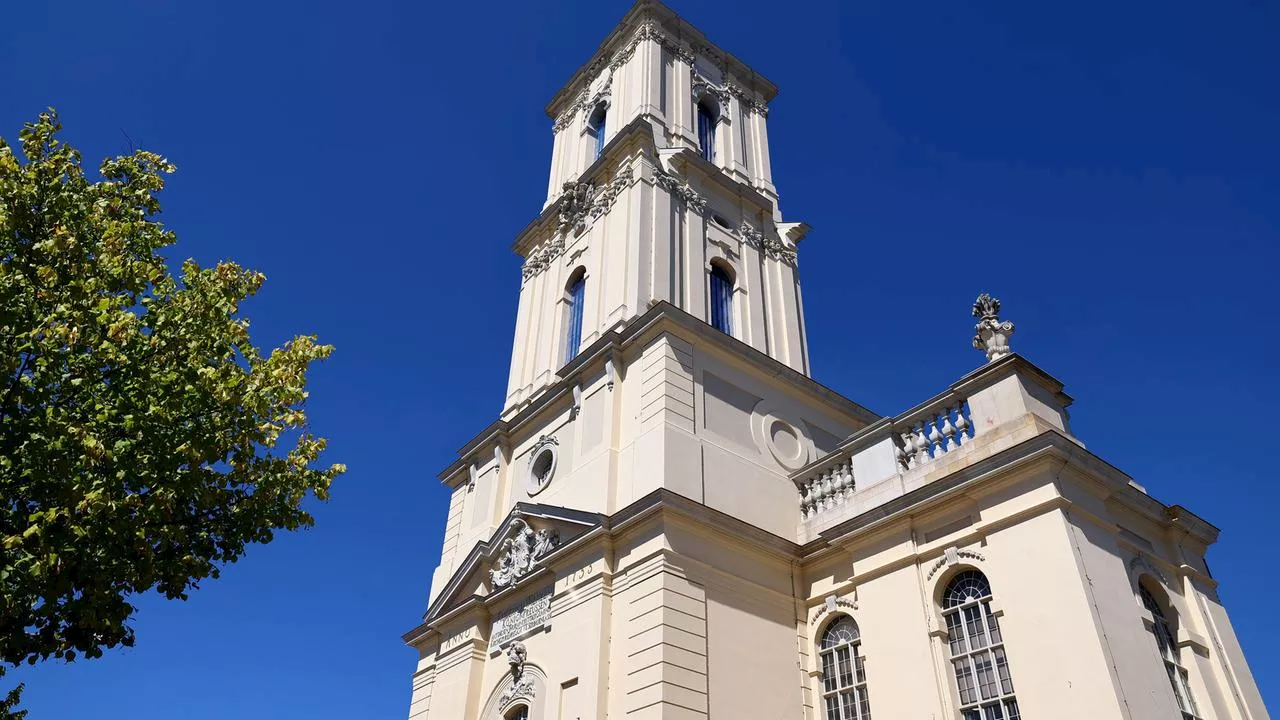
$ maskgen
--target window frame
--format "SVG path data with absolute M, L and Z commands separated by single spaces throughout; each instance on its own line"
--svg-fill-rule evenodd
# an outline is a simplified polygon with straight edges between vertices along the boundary
M 708 273 L 708 323 L 718 330 L 732 337 L 734 336 L 734 298 L 736 290 L 735 273 L 722 262 L 712 261 Z
M 859 627 L 852 616 L 840 613 L 828 622 L 817 639 L 817 679 L 821 706 L 819 710 L 826 720 L 871 720 L 865 656 L 861 653 L 862 643 Z M 846 632 L 845 636 L 833 642 L 828 641 L 838 629 Z
M 584 268 L 579 267 L 570 275 L 570 279 L 566 286 L 564 298 L 566 304 L 565 315 L 565 328 L 562 334 L 563 342 L 563 363 L 567 363 L 576 357 L 581 348 L 585 299 L 586 273 Z
M 1182 664 L 1181 651 L 1177 643 L 1176 622 L 1177 617 L 1170 603 L 1161 603 L 1148 586 L 1150 582 L 1140 578 L 1137 584 L 1139 602 L 1150 615 L 1150 625 L 1146 628 L 1152 636 L 1156 651 L 1169 682 L 1178 709 L 1183 720 L 1203 720 L 1204 716 L 1200 714 L 1199 707 L 1191 688 L 1189 670 Z M 1165 614 L 1164 608 L 1167 604 L 1171 610 Z M 1169 620 L 1170 614 L 1174 617 L 1174 623 Z
M 994 596 L 989 579 L 977 568 L 965 567 L 945 579 L 939 602 L 940 616 L 944 629 L 945 645 L 958 716 L 963 720 L 1021 720 L 1021 710 L 1015 693 L 1009 656 L 999 618 L 1001 614 L 992 607 Z M 962 596 L 955 594 L 962 590 L 966 593 Z M 966 588 L 959 587 L 963 583 L 971 586 Z
M 695 103 L 695 130 L 697 134 L 700 157 L 715 165 L 717 156 L 717 139 L 721 110 L 718 103 L 709 96 L 705 95 Z
M 593 161 L 601 156 L 604 148 L 608 122 L 608 103 L 600 102 L 593 109 L 588 118 L 587 127 L 593 139 L 594 146 L 593 151 Z

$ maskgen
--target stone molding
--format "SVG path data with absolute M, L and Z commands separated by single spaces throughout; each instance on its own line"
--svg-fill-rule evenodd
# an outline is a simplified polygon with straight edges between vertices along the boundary
M 960 563 L 961 558 L 975 560 L 981 562 L 985 562 L 985 557 L 979 553 L 965 549 L 959 549 L 955 546 L 950 546 L 944 550 L 944 554 L 931 566 L 926 579 L 931 580 L 944 567 L 949 567 Z
M 611 209 L 624 189 L 631 184 L 635 173 L 629 164 L 618 171 L 610 181 L 597 187 L 585 182 L 572 181 L 564 183 L 559 201 L 560 205 L 556 231 L 553 237 L 535 248 L 530 252 L 521 268 L 522 281 L 527 281 L 550 267 L 552 262 L 565 252 L 567 237 L 581 235 L 597 220 Z
M 695 88 L 695 100 L 702 96 L 696 91 L 701 82 L 703 89 L 712 91 L 723 101 L 727 102 L 731 96 L 738 97 L 747 110 L 766 117 L 769 109 L 762 97 L 729 79 L 721 87 L 711 83 L 693 69 L 698 56 L 705 58 L 729 77 L 727 63 L 724 57 L 708 46 L 695 46 L 670 37 L 661 31 L 657 22 L 650 19 L 642 22 L 628 43 L 611 56 L 601 56 L 591 63 L 584 73 L 587 80 L 573 102 L 558 115 L 553 124 L 553 132 L 560 132 L 571 124 L 579 112 L 595 107 L 603 96 L 607 98 L 614 73 L 633 57 L 640 43 L 651 40 L 656 42 L 690 68 Z M 594 95 L 590 94 L 590 89 L 606 71 L 608 73 L 603 89 Z
M 837 613 L 841 607 L 850 612 L 855 611 L 859 608 L 856 600 L 850 600 L 842 596 L 834 595 L 826 597 L 826 602 L 822 605 L 816 608 L 810 617 L 808 623 L 810 627 L 816 629 L 827 616 Z
M 707 202 L 687 181 L 665 172 L 660 169 L 655 169 L 655 181 L 657 185 L 685 201 L 688 206 L 700 215 L 706 211 Z
M 744 220 L 737 233 L 744 243 L 756 249 L 772 259 L 778 260 L 794 267 L 797 259 L 797 255 L 795 249 L 787 245 L 780 240 L 768 236 L 752 227 Z

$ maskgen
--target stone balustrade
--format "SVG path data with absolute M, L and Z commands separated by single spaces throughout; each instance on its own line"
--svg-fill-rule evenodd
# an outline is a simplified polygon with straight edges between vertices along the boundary
M 1071 399 L 1062 392 L 1061 384 L 1016 354 L 1007 354 L 961 378 L 944 392 L 899 415 L 878 420 L 843 441 L 837 449 L 790 476 L 797 489 L 802 523 L 818 526 L 865 511 L 935 476 L 934 466 L 954 465 L 940 461 L 951 454 L 969 458 L 958 461 L 965 465 L 990 452 L 990 447 L 971 457 L 977 435 L 995 433 L 978 445 L 1001 446 L 1006 440 L 1052 429 L 1070 437 L 1065 410 Z
M 902 470 L 914 470 L 947 453 L 958 449 L 974 436 L 967 403 L 963 397 L 954 397 L 949 393 L 923 407 L 900 416 L 892 421 L 895 459 Z
M 844 505 L 854 494 L 856 487 L 854 468 L 859 446 L 864 453 L 882 453 L 891 446 L 894 465 L 899 472 L 911 471 L 921 467 L 949 452 L 955 451 L 973 438 L 973 429 L 966 399 L 953 392 L 948 392 L 897 417 L 875 423 L 851 438 L 858 447 L 849 447 L 850 443 L 803 470 L 793 478 L 799 492 L 802 520 L 809 520 L 825 512 Z
M 826 458 L 824 464 L 812 472 L 802 481 L 796 481 L 800 494 L 800 501 L 802 520 L 816 517 L 819 513 L 844 504 L 853 495 L 855 484 L 850 457 L 834 452 Z

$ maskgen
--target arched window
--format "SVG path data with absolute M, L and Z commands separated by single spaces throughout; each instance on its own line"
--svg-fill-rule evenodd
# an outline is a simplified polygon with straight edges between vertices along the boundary
M 1200 717 L 1189 686 L 1187 670 L 1181 666 L 1177 647 L 1170 624 L 1160 605 L 1150 591 L 1140 583 L 1139 590 L 1143 606 L 1151 613 L 1153 620 L 1151 630 L 1179 707 L 1184 720 L 1195 720 Z
M 824 633 L 821 640 L 820 655 L 822 674 L 822 694 L 828 720 L 867 720 L 871 719 L 865 672 L 865 660 L 861 653 L 859 629 L 853 619 L 847 616 L 842 616 L 831 624 Z
M 528 720 L 529 714 L 529 709 L 527 705 L 521 705 L 512 709 L 504 716 L 504 720 Z
M 718 264 L 713 264 L 709 275 L 710 307 L 710 317 L 711 325 L 724 333 L 732 335 L 732 315 L 734 282 L 728 271 L 722 266 Z
M 607 106 L 602 103 L 597 105 L 590 118 L 588 124 L 589 130 L 594 138 L 594 157 L 598 158 L 603 150 L 605 142 L 607 111 Z
M 567 316 L 566 321 L 565 344 L 565 363 L 577 356 L 582 335 L 583 309 L 585 294 L 585 272 L 579 270 L 574 275 L 566 291 Z
M 709 162 L 715 162 L 715 150 L 716 128 L 719 112 L 714 100 L 705 97 L 697 103 L 697 129 L 701 156 Z
M 942 604 L 949 640 L 949 647 L 959 698 L 959 706 L 963 720 L 1021 720 L 1014 692 L 1008 661 L 997 619 L 991 610 L 992 592 L 988 579 L 978 570 L 965 570 L 952 579 L 944 591 Z

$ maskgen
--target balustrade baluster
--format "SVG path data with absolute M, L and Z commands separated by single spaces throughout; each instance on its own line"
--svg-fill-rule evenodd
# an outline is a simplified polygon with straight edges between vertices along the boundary
M 962 446 L 966 439 L 965 432 L 969 428 L 969 424 L 965 416 L 965 405 L 962 401 L 957 408 L 956 433 L 956 441 L 957 447 Z
M 900 437 L 898 441 L 894 443 L 894 455 L 899 467 L 904 470 L 910 468 L 908 454 L 903 448 L 910 442 L 908 433 L 900 433 Z
M 943 414 L 942 433 L 944 437 L 943 442 L 943 453 L 950 452 L 959 446 L 954 442 L 955 428 L 951 421 L 952 408 L 944 408 Z
M 928 451 L 929 445 L 929 441 L 924 432 L 922 423 L 917 422 L 914 431 L 915 464 L 914 467 L 918 467 L 928 462 L 930 458 Z
M 933 418 L 927 422 L 930 429 L 928 437 L 930 444 L 931 457 L 936 458 L 942 455 L 945 451 L 942 445 L 942 435 L 939 429 L 941 418 L 941 414 L 935 414 Z

